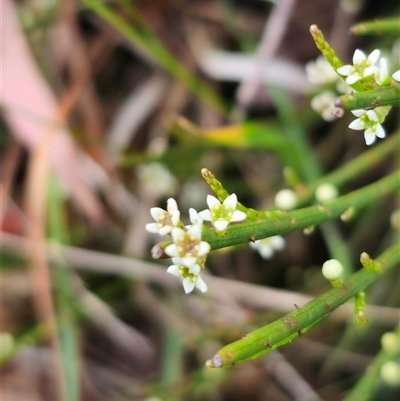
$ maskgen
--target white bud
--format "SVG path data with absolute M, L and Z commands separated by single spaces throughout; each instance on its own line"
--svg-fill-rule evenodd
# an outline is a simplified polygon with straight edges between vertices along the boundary
M 317 187 L 315 194 L 316 199 L 320 202 L 326 202 L 336 198 L 338 194 L 337 188 L 333 185 L 329 183 L 324 183 Z
M 332 259 L 327 261 L 323 264 L 322 271 L 323 276 L 329 280 L 338 280 L 340 279 L 342 274 L 343 268 L 341 264 L 338 260 L 334 259 Z
M 383 349 L 390 352 L 398 352 L 400 349 L 400 339 L 399 335 L 393 332 L 388 332 L 384 334 L 383 334 L 381 338 L 381 344 Z
M 289 189 L 285 189 L 278 191 L 276 195 L 274 201 L 275 201 L 275 205 L 280 209 L 285 210 L 290 210 L 294 208 L 296 206 L 297 202 L 297 197 L 294 191 L 293 191 Z
M 388 361 L 383 364 L 381 368 L 380 375 L 382 380 L 387 384 L 394 387 L 400 387 L 400 365 L 397 363 L 393 361 Z

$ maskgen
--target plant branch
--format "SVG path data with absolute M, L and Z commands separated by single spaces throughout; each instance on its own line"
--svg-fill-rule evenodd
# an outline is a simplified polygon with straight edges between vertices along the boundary
M 375 260 L 381 265 L 381 272 L 371 271 L 364 268 L 354 274 L 344 281 L 342 288 L 335 288 L 314 299 L 302 307 L 265 326 L 258 329 L 246 335 L 241 339 L 229 344 L 218 351 L 211 360 L 207 361 L 206 366 L 214 368 L 231 366 L 234 364 L 259 357 L 273 349 L 285 344 L 295 338 L 325 317 L 341 305 L 361 291 L 364 291 L 382 276 L 382 274 L 399 265 L 400 259 L 400 244 L 395 244 Z
M 229 227 L 226 236 L 221 236 L 216 233 L 214 229 L 210 229 L 203 232 L 203 240 L 210 244 L 212 250 L 240 244 L 246 243 L 252 240 L 256 240 L 276 235 L 284 234 L 320 224 L 335 219 L 351 207 L 357 209 L 376 202 L 381 198 L 394 192 L 400 188 L 400 182 L 398 170 L 384 178 L 372 184 L 331 201 L 324 203 L 296 210 L 290 212 L 280 211 L 262 212 L 251 209 L 247 209 L 248 214 L 251 214 L 251 218 L 255 220 L 244 224 L 233 225 Z

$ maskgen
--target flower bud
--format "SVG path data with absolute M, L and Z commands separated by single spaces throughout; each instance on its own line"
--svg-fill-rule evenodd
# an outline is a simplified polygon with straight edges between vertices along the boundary
M 336 198 L 338 194 L 337 188 L 333 185 L 330 183 L 326 183 L 319 185 L 316 190 L 315 195 L 316 199 L 320 202 L 326 202 Z
M 330 259 L 324 263 L 322 269 L 322 273 L 325 277 L 326 278 L 331 281 L 340 279 L 343 271 L 343 268 L 341 264 L 338 260 L 334 259 Z
M 297 202 L 297 197 L 294 191 L 293 191 L 289 189 L 284 189 L 279 191 L 278 191 L 276 195 L 275 196 L 275 204 L 279 209 L 286 210 L 290 210 L 294 208 L 296 206 Z

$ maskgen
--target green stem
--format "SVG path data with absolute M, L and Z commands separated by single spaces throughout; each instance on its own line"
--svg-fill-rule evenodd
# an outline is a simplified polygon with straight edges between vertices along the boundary
M 361 92 L 353 92 L 339 97 L 335 100 L 334 105 L 346 110 L 369 109 L 384 106 L 400 106 L 400 85 L 394 83 L 393 86 L 382 87 L 372 90 Z
M 398 349 L 395 347 L 390 350 L 383 348 L 381 350 L 376 356 L 370 365 L 361 379 L 357 383 L 351 391 L 345 398 L 343 401 L 367 401 L 373 399 L 377 388 L 377 384 L 381 371 L 382 366 L 388 361 L 394 358 L 399 354 Z M 395 331 L 395 335 L 399 336 L 400 332 L 399 327 Z
M 253 239 L 257 240 L 275 235 L 284 234 L 320 224 L 336 218 L 351 207 L 357 209 L 377 201 L 384 196 L 394 192 L 400 188 L 399 172 L 397 171 L 372 184 L 331 201 L 325 203 L 296 210 L 289 212 L 279 211 L 265 212 L 258 215 L 258 220 L 236 225 L 229 226 L 227 236 L 220 236 L 212 229 L 203 232 L 203 240 L 207 241 L 211 246 L 212 250 L 240 244 L 246 243 Z
M 399 131 L 382 141 L 377 145 L 362 153 L 361 155 L 347 163 L 333 172 L 323 177 L 301 189 L 298 199 L 297 205 L 304 205 L 313 198 L 316 190 L 320 184 L 329 183 L 337 187 L 340 187 L 358 177 L 362 174 L 375 168 L 388 158 L 386 157 L 397 150 L 400 138 L 400 131 Z
M 377 19 L 373 21 L 363 22 L 357 24 L 351 27 L 351 31 L 353 34 L 361 36 L 366 35 L 380 36 L 391 35 L 400 36 L 400 19 L 397 17 L 394 18 L 382 19 Z
M 400 259 L 400 244 L 396 244 L 383 253 L 376 261 L 382 265 L 382 273 L 373 272 L 363 268 L 344 281 L 342 287 L 333 289 L 329 291 L 300 308 L 265 326 L 245 335 L 242 339 L 236 341 L 224 347 L 210 360 L 205 364 L 209 367 L 225 367 L 251 359 L 260 356 L 298 336 L 303 330 L 308 328 L 316 323 L 361 291 L 365 290 L 380 278 L 382 274 L 399 265 Z

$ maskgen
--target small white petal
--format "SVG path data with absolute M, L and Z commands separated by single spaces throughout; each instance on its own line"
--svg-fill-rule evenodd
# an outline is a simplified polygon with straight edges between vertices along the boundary
M 205 292 L 208 290 L 207 284 L 205 282 L 200 276 L 196 282 L 196 286 L 200 291 L 204 293 Z
M 187 232 L 187 235 L 192 236 L 199 240 L 201 239 L 202 231 L 200 226 L 196 224 L 190 226 Z
M 384 138 L 386 135 L 385 131 L 381 124 L 377 124 L 376 131 L 375 130 L 375 135 L 380 138 Z
M 378 60 L 380 56 L 380 50 L 376 49 L 373 52 L 372 51 L 368 57 L 368 61 L 372 64 L 375 64 Z
M 366 113 L 366 110 L 362 109 L 358 109 L 356 110 L 352 110 L 351 113 L 357 117 L 360 117 Z
M 198 257 L 207 255 L 210 251 L 211 249 L 210 244 L 204 241 L 201 241 L 199 244 L 197 255 Z
M 178 210 L 176 211 L 172 211 L 171 220 L 173 225 L 176 226 L 178 223 L 180 219 L 180 211 Z
M 199 265 L 198 264 L 194 264 L 189 267 L 190 272 L 195 275 L 199 275 L 199 274 L 201 271 L 201 269 Z
M 175 199 L 171 198 L 170 197 L 167 201 L 167 210 L 170 212 L 179 210 L 178 209 L 178 207 L 176 202 Z
M 176 227 L 174 228 L 173 228 L 171 233 L 173 240 L 175 243 L 179 241 L 185 234 L 185 231 L 183 229 Z
M 165 248 L 164 252 L 171 257 L 178 257 L 179 255 L 179 253 L 178 248 L 176 244 L 170 244 Z
M 223 203 L 223 205 L 228 207 L 232 209 L 232 210 L 236 210 L 237 204 L 237 198 L 236 194 L 233 193 L 225 199 Z
M 367 60 L 367 58 L 363 52 L 361 51 L 362 50 L 356 49 L 354 54 L 353 57 L 353 65 L 358 64 L 366 60 Z M 379 58 L 379 53 L 378 56 Z
M 360 80 L 361 80 L 361 77 L 357 75 L 349 75 L 346 79 L 346 83 L 349 85 L 351 85 L 355 83 Z
M 145 229 L 146 227 L 146 230 L 152 233 L 158 234 L 159 232 L 159 228 L 158 223 L 148 223 L 150 224 L 146 224 Z
M 192 292 L 196 284 L 184 278 L 183 283 L 184 290 L 186 294 Z
M 352 66 L 350 65 L 346 65 L 342 66 L 337 69 L 337 73 L 341 75 L 346 76 L 350 75 L 352 71 Z
M 235 210 L 231 218 L 231 222 L 236 222 L 243 221 L 247 217 L 246 213 L 243 212 L 238 210 Z
M 366 113 L 369 119 L 369 120 L 377 122 L 378 120 L 378 118 L 375 111 L 371 110 L 368 110 Z
M 172 257 L 172 262 L 174 265 L 178 265 L 178 266 L 182 265 L 182 259 L 179 257 Z
M 211 195 L 208 195 L 207 198 L 207 203 L 209 207 L 210 211 L 211 210 L 215 207 L 217 207 L 221 205 L 221 202 L 215 197 Z
M 194 208 L 190 208 L 189 210 L 189 214 L 190 220 L 192 224 L 197 224 L 200 226 L 202 226 L 203 222 L 203 220 L 201 217 Z
M 225 231 L 229 223 L 228 221 L 224 220 L 217 220 L 219 221 L 214 221 L 213 224 L 216 230 L 219 231 Z
M 373 66 L 372 66 L 365 68 L 365 70 L 363 72 L 363 77 L 367 77 L 373 75 L 377 70 L 377 68 Z
M 172 265 L 168 267 L 167 272 L 168 273 L 172 274 L 172 275 L 180 277 L 179 266 L 177 265 Z
M 259 248 L 259 252 L 261 256 L 265 259 L 271 259 L 273 255 L 273 250 L 271 246 L 263 246 Z
M 162 226 L 164 227 L 160 227 L 158 233 L 162 236 L 167 234 L 171 232 L 173 228 L 172 226 Z
M 375 134 L 366 132 L 365 131 L 364 136 L 366 143 L 368 146 L 375 142 L 376 137 Z
M 275 236 L 271 237 L 271 241 L 273 246 L 276 250 L 280 250 L 284 248 L 285 246 L 285 241 L 283 237 L 278 235 L 279 236 Z
M 349 124 L 349 128 L 353 129 L 354 130 L 363 130 L 365 127 L 363 122 L 362 122 L 360 118 L 358 118 Z
M 189 257 L 183 256 L 185 257 L 181 257 L 182 265 L 183 265 L 189 268 L 195 264 L 196 264 L 197 260 L 197 258 L 195 257 Z
M 207 221 L 212 221 L 212 215 L 210 210 L 208 209 L 206 209 L 202 211 L 197 214 L 204 220 Z
M 400 82 L 400 70 L 396 71 L 396 72 L 392 74 L 392 78 L 397 81 Z
M 159 217 L 166 213 L 166 211 L 158 207 L 154 207 L 150 209 L 150 213 L 154 220 L 158 221 Z

